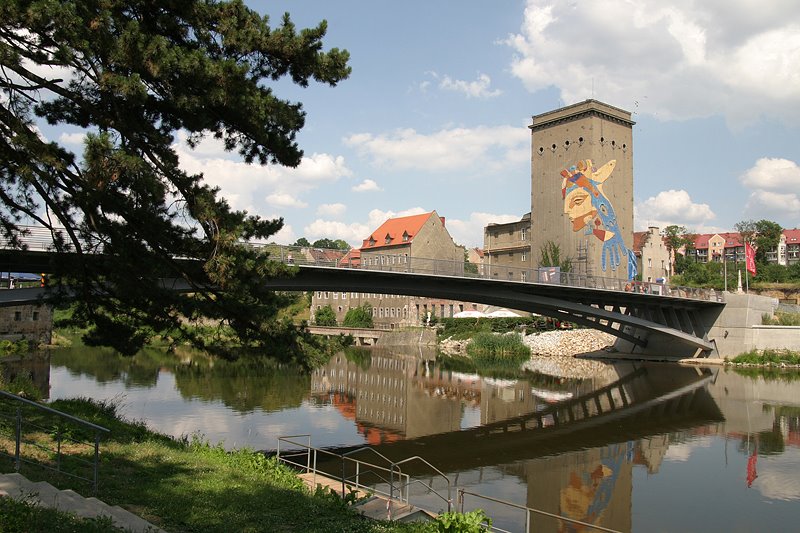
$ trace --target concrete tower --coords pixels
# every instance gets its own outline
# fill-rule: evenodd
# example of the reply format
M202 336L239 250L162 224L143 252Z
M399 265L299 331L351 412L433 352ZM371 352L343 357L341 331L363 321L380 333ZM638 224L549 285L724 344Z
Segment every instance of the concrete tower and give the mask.
M531 234L532 265L537 267L544 243L551 240L560 247L561 256L572 258L573 271L595 276L628 279L636 275L636 262L633 256L633 171L632 122L630 113L592 99L532 117L531 206L532 229Z

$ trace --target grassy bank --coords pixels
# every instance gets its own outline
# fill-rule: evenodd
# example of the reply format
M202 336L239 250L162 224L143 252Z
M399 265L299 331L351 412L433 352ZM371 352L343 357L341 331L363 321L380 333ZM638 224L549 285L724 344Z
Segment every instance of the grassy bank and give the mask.
M205 532L258 531L311 532L436 531L435 527L418 524L407 525L370 521L362 518L345 505L340 498L325 493L308 491L292 471L259 453L246 450L230 452L197 439L177 440L148 430L143 424L126 422L119 417L113 403L77 399L51 402L53 407L111 429L110 435L104 438L101 448L100 482L97 497L111 505L119 505L169 531L201 531ZM0 507L0 530L5 532L4 525L20 520L20 516L31 516L28 524L20 524L15 531L46 531L37 525L39 520L52 520L7 502ZM44 476L35 466L25 465L22 473L33 480L44 479L61 488L76 488L74 484L49 474ZM110 531L104 523L92 523L89 529L67 529L55 531ZM43 432L34 437L44 445L53 437ZM11 472L12 464L3 461L0 468Z
M487 332L481 332L475 335L467 347L467 353L479 367L495 367L499 366L518 367L523 362L530 358L530 348L524 344L520 335L515 333L501 334L495 334Z
M800 366L800 352L788 350L755 350L738 355L729 362L735 364L739 364L769 366L794 365Z

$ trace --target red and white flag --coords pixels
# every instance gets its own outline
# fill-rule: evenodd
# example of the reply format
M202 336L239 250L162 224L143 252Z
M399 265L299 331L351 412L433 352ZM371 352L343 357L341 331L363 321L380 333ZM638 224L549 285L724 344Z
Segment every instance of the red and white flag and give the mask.
M754 276L756 275L755 252L753 247L749 243L745 243L745 252L746 270Z

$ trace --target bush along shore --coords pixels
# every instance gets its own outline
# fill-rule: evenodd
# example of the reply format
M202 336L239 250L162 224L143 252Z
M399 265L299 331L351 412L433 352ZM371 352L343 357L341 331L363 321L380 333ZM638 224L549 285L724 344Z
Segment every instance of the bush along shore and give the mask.
M149 430L143 423L126 421L118 414L116 403L84 399L52 401L52 407L110 429L110 434L102 439L100 477L97 498L111 505L119 505L166 531L228 532L233 531L264 532L427 532L444 531L437 522L404 524L364 519L349 506L350 501L320 488L315 491L308 490L292 470L259 452L245 449L227 452L221 445L213 445L200 438L175 439ZM104 520L83 520L48 509L0 498L0 532L76 531L120 531ZM41 469L31 464L24 464L21 473L33 481L44 480L60 488L71 488L87 496L88 488L75 487L74 480ZM52 446L53 435L43 432L32 436L39 445ZM13 433L0 430L0 447L13 446ZM14 465L0 462L0 473L9 473Z
M800 368L800 352L789 350L766 350L754 350L741 354L730 360L726 360L726 365L757 367Z

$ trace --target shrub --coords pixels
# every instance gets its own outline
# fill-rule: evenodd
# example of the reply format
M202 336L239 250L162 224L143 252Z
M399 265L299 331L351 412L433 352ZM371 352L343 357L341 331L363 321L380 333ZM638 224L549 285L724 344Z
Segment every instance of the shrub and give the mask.
M754 350L737 356L731 361L734 363L756 364L767 365L779 365L782 363L796 365L800 364L800 353L787 350L782 351L774 350L764 350L762 351Z
M363 305L349 309L346 314L343 320L343 326L347 327L362 328L373 328L372 306L368 303L364 303Z
M325 305L316 311L315 316L315 324L319 326L336 326L337 324L336 317L335 313L330 305Z
M443 513L437 517L436 521L437 531L440 533L478 533L490 531L491 529L492 520L480 509L475 510L467 513L451 512Z
M500 335L480 331L467 346L467 352L478 365L512 365L517 366L530 357L530 348L524 344L520 335L512 333Z

